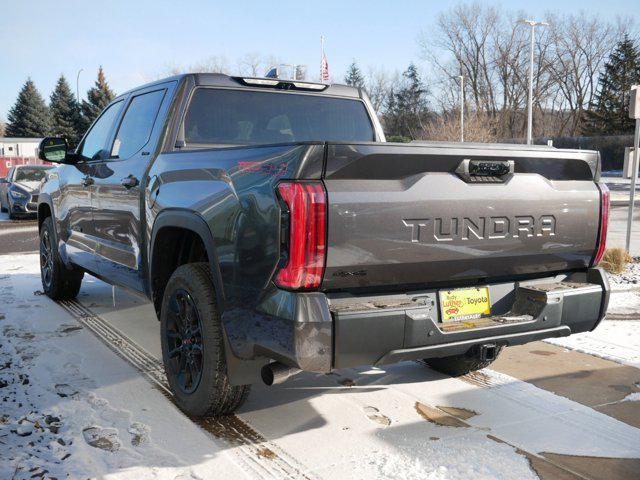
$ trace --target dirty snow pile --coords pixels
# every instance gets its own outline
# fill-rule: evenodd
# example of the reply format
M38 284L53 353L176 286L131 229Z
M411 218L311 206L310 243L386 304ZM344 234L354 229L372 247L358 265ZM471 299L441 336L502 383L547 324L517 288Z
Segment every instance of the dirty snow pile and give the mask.
M609 273L608 276L610 285L613 290L618 290L634 288L640 288L640 258L636 257L633 262L629 263L625 269L625 271L619 274Z
M242 473L229 458L157 391L77 323L60 307L34 289L39 287L37 255L29 255L35 265L28 265L16 256L0 256L0 396L0 479L101 478L137 479L144 478L205 478L219 471L222 478L242 478Z

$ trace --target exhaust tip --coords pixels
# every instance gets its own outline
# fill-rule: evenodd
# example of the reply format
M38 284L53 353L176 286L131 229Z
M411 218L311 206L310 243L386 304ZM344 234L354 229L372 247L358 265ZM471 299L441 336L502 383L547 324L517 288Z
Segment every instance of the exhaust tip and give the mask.
M274 362L262 367L261 372L261 377L264 383L269 386L282 383L292 376L300 372L299 369L287 366L278 362Z

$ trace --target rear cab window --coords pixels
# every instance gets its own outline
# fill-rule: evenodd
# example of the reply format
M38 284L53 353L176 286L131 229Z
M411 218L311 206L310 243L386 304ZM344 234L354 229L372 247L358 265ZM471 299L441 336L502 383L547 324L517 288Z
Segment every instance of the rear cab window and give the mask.
M366 142L375 140L374 129L365 105L361 100L299 93L208 88L202 87L195 90L186 113L183 125L186 146L229 146L320 141L349 142Z
M124 115L111 149L111 158L128 159L143 148L148 143L159 110L165 94L166 89L163 89L141 94L133 97Z

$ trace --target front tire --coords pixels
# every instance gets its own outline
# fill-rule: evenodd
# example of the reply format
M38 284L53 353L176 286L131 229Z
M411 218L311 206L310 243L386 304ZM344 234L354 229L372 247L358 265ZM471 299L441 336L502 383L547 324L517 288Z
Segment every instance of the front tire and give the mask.
M40 261L41 279L44 293L51 298L55 300L73 299L78 295L84 274L81 270L71 270L66 267L60 258L57 247L54 243L53 226L52 217L47 217L43 222L40 231Z
M180 408L188 414L196 416L214 416L230 414L242 405L248 396L250 385L231 386L227 376L222 327L216 304L216 299L211 271L208 263L192 263L179 266L169 279L164 292L160 317L161 323L161 340L164 368L176 402Z
M489 360L482 360L476 355L465 354L439 358L426 359L422 360L430 367L439 372L455 377L464 375L487 367L495 361L504 347L500 346L496 350L494 358Z

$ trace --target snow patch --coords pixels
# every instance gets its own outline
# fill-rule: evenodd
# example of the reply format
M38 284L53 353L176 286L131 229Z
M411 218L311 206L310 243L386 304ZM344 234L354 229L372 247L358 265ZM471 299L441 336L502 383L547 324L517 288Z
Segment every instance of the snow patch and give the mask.
M576 334L567 337L544 340L547 342L584 353L590 354L598 357L634 367L640 368L640 320L604 320L594 331Z

